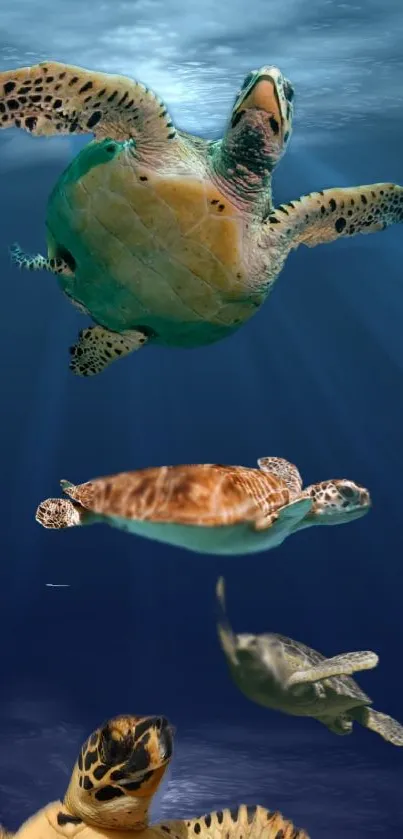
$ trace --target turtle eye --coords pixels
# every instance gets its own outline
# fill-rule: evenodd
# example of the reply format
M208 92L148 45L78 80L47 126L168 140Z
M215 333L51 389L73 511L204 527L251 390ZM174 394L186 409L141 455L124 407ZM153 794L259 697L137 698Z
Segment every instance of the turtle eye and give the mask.
M294 96L294 89L290 82L287 79L284 83L284 93L287 99L290 104L293 100Z

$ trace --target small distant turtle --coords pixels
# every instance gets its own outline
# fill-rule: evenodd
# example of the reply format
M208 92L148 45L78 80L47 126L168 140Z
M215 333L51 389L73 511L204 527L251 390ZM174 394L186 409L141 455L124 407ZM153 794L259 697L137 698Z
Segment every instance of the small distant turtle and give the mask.
M50 803L25 822L14 836L20 839L75 839L82 836L89 839L195 839L195 835L202 839L296 839L309 839L307 832L298 829L278 812L272 812L258 805L242 805L232 810L225 809L195 818L172 820L150 825L148 811L152 800L163 777L172 755L173 733L165 717L120 716L110 720L91 735L80 751L64 799ZM0 835L11 837L6 830L0 828Z
M222 140L208 141L176 129L165 105L152 91L127 77L96 72L52 61L0 73L0 127L18 126L36 135L95 134L95 141L87 145L62 174L49 198L46 223L48 256L27 256L15 245L12 255L18 264L32 270L45 269L55 274L69 299L97 323L81 331L76 345L71 348L73 373L86 376L101 372L110 363L149 342L180 347L192 347L213 343L233 333L257 311L268 295L290 251L302 244L311 247L355 234L375 232L403 219L403 188L390 182L315 192L275 208L271 197L272 172L286 149L292 127L294 88L276 66L264 66L248 73L238 93Z
M76 486L67 481L61 481L62 490L73 499L47 499L39 505L35 518L44 526L53 529L103 522L138 535L179 546L201 553L234 554L263 551L281 544L287 536L300 529L319 524L340 524L364 515L370 507L369 491L348 480L332 480L312 485L303 490L301 477L296 467L282 458L266 457L258 460L259 469L237 466L208 465L161 466L101 478Z
M378 655L370 651L349 652L329 658L301 643L282 635L273 633L257 635L234 633L226 615L224 581L220 576L216 589L218 612L218 635L233 679L238 688L250 699L260 705L296 716L308 716L316 719L337 735L351 734L354 721L382 736L385 740L397 746L403 746L403 726L393 718L370 707L372 702L350 675L356 672L374 668L379 663Z

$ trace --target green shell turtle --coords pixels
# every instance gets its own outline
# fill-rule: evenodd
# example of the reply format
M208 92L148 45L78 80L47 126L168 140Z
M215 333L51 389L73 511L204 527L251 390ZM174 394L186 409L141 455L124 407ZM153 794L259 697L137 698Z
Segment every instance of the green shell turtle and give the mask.
M321 524L341 524L362 516L368 512L371 502L369 491L346 479L325 481L302 489L302 479L296 467L282 458L266 457L258 461L258 469L239 466L226 466L214 464L154 467L101 478L76 486L67 481L61 481L62 488L71 499L53 498L41 502L36 513L36 520L47 528L60 529L71 526L106 523L132 533L202 553L225 554L241 554L267 550L280 544L290 535L300 529Z
M237 96L222 140L207 141L176 129L162 100L142 84L122 76L101 73L52 61L0 73L0 127L18 126L36 135L93 133L96 140L85 147L63 173L50 196L46 220L48 256L27 256L15 245L12 255L18 264L32 270L45 269L57 275L61 287L75 305L91 316L96 325L83 329L72 349L71 369L78 375L92 375L149 341L183 348L213 343L233 333L254 314L266 298L290 251L302 244L310 247L359 233L371 233L403 220L403 188L390 182L320 191L276 207L271 196L271 175L286 148L292 130L293 88L277 67L266 66L248 73Z
M148 811L153 797L163 777L172 755L173 733L165 717L138 717L129 715L111 719L92 734L82 747L72 773L68 788L63 800L50 803L27 820L14 835L20 839L131 839L194 839L195 835L202 839L281 839L309 839L307 832L298 829L278 812L272 812L258 805L250 806L242 805L230 811L225 809L195 818L165 821L159 824L149 824ZM0 836L10 837L8 831L0 829Z
M377 733L387 741L397 746L403 746L403 726L393 718L370 707L372 702L351 676L355 672L374 668L378 663L378 655L370 651L349 652L329 658L301 643L279 634L234 634L226 615L224 581L222 577L217 581L218 635L233 679L238 688L251 700L263 706L297 716L307 716L315 718L336 734L342 735L351 734L354 721Z

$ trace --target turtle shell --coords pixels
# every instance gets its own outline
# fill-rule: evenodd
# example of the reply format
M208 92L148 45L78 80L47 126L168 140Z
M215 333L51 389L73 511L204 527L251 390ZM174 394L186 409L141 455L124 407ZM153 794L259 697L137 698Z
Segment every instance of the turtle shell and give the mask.
M178 346L196 346L211 343L230 334L253 315L268 293L264 284L250 284L247 260L244 251L245 223L241 210L221 193L205 173L195 174L190 161L187 167L181 161L166 173L164 160L155 170L139 165L130 149L124 143L112 159L104 161L109 141L92 143L85 147L60 178L49 199L47 221L49 256L68 258L75 268L72 276L59 276L59 282L67 295L86 309L97 323L118 333L129 328L143 330L153 342Z
M74 486L63 482L63 489L69 496L94 513L106 516L117 516L130 520L142 520L204 526L232 525L241 522L252 522L286 505L290 500L290 492L282 480L274 476L246 466L195 465L151 467L141 470L121 473Z
M203 553L231 554L255 552L280 544L307 513L312 505L308 498L289 503L290 493L283 481L275 476L252 468L236 466L208 465L186 465L149 468L98 479L78 486L63 483L63 490L92 514L88 520L102 521L135 534ZM257 531L254 524L279 509L280 515L273 525Z

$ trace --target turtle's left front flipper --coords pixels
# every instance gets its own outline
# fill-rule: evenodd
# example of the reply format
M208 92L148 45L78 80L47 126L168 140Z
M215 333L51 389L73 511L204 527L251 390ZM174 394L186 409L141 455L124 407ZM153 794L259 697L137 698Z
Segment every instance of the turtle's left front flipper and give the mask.
M349 676L356 672L376 667L379 660L377 654L371 651L360 651L337 655L329 659L325 659L318 664L305 670L297 671L291 674L287 680L286 687L291 687L295 685L320 681L337 676Z
M195 819L185 821L168 821L158 826L166 835L170 834L175 839L194 839L195 834L201 839L281 839L309 839L308 835L304 830L296 828L291 822L283 818L282 813L270 811L258 805L240 805L237 809L231 810L225 809L221 811L210 813ZM186 834L183 828L186 824Z
M285 204L280 205L271 212L265 223L265 231L283 236L288 250L292 250L302 244L311 247L361 233L365 234L380 231L393 224L403 222L403 187L392 183L379 183L369 185L347 188L335 188L309 194Z

